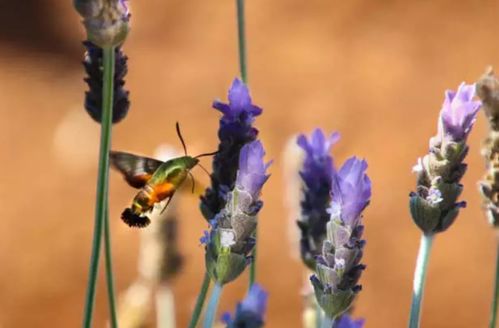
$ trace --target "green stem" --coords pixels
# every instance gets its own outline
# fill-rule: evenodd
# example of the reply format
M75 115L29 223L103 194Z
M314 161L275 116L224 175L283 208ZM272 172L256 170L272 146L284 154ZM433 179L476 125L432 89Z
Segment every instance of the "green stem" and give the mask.
M216 282L212 291L205 316L203 327L206 328L212 328L214 324L217 311L218 305L222 291L223 286Z
M244 0L236 0L237 12L238 41L239 51L239 62L241 78L246 85L248 80L247 75L247 63L246 46L245 23L245 6ZM256 276L256 266L257 248L256 243L252 253L253 259L250 265L249 287L253 286ZM255 232L255 239L257 242L256 236Z
M498 310L499 294L499 237L498 240L496 259L496 271L495 276L494 291L492 303L491 308L490 328L496 328L497 326L497 314Z
M110 324L111 328L117 328L118 326L116 307L114 281L112 259L111 238L110 234L109 213L109 209L107 205L106 212L104 223L104 231L105 253L106 276L107 284L108 298L110 317ZM108 203L108 201L105 202Z
M95 300L96 286L101 248L102 234L107 208L106 204L107 200L109 165L109 153L111 141L113 92L114 72L114 47L108 47L103 49L103 104L101 128L100 150L98 168L95 217L93 239L86 298L84 311L83 328L90 328L92 325L92 320Z
M188 327L190 328L194 328L196 327L205 302L206 297L210 284L211 280L209 275L206 271L205 274L201 288L200 292L198 296L192 317Z
M243 83L247 83L247 63L246 48L245 25L245 19L244 0L237 0L237 16L238 34L239 56L240 72Z
M257 238L257 232L255 229L255 236L254 234L255 240L255 244L252 253L252 260L250 265L249 282L249 289L254 284L256 277L256 270L257 250L257 242L256 244Z
M317 328L321 328L322 326L323 319L325 315L322 309L318 303L316 303L315 306L315 327Z
M428 267L429 257L431 250L434 235L425 235L424 233L421 239L419 251L416 263L415 275L414 278L413 295L411 307L409 324L409 328L420 328L421 307L427 271Z
M321 327L324 328L332 328L334 324L334 319L326 315L324 315L323 317L322 315L322 320Z

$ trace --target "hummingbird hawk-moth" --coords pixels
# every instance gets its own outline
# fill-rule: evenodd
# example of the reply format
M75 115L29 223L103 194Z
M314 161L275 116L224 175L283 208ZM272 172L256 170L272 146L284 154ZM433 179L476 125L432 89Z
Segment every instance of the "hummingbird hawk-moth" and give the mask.
M120 217L128 226L141 228L148 225L150 221L146 214L152 211L155 205L165 200L168 200L162 211L166 209L175 193L186 179L188 175L192 178L194 191L194 179L190 171L199 163L199 158L216 154L216 152L201 154L194 157L187 155L185 143L180 132L179 124L177 122L176 130L184 150L184 156L171 159L165 162L155 159L136 155L129 153L118 151L110 151L110 164L121 173L129 185L139 190L132 202L131 206L125 209Z

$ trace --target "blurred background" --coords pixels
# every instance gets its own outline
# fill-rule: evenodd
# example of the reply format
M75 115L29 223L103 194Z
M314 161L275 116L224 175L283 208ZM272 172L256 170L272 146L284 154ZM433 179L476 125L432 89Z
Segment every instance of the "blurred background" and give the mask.
M461 81L474 82L489 64L499 68L499 2L474 0L396 1L248 0L247 23L250 86L254 102L264 108L264 114L256 121L269 158L274 160L271 179L264 189L265 207L261 213L259 229L258 280L271 293L267 327L300 327L302 301L301 290L304 272L290 235L289 205L285 203L287 180L283 173L283 150L291 136L320 126L327 131L339 131L343 138L333 151L338 164L353 154L367 159L374 188L372 202L365 215L367 245L364 262L368 267L361 280L364 288L355 305L354 316L367 318L367 327L405 327L408 318L414 265L420 236L408 213L408 194L416 183L410 168L427 151L429 138L435 133L437 117L445 88L456 88ZM84 33L70 0L1 1L0 8L0 147L3 153L0 194L2 224L0 242L0 327L78 327L81 322L92 237L99 128L83 110L84 76L82 65ZM215 150L219 113L210 108L215 97L225 100L228 87L238 72L234 1L132 0L132 30L124 48L130 59L127 87L131 92L132 107L127 118L113 129L113 148L151 155L162 142L178 146L174 123L180 121L191 154ZM485 167L478 151L487 129L482 114L470 138L469 170L465 177L463 197L469 203L451 229L437 238L431 260L423 312L423 327L485 327L488 319L495 255L495 235L482 214L476 184ZM186 327L203 275L204 252L198 240L207 225L198 210L198 199L185 194L178 205L181 218L179 242L185 261L182 273L171 282L176 296L178 327ZM111 172L110 207L117 291L123 291L135 277L140 232L124 225L118 217L135 193L116 172ZM247 274L225 289L219 310L234 310L235 302L246 294ZM94 327L104 327L107 316L104 276L101 267ZM199 169L195 175L206 184L207 176Z

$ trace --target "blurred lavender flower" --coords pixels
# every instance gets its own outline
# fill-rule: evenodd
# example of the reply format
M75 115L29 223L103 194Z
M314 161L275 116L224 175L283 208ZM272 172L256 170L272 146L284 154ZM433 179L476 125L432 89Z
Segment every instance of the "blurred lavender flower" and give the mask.
M486 163L486 172L482 181L480 181L479 186L482 196L487 217L491 225L495 227L499 227L499 80L494 74L492 68L489 68L482 78L477 82L477 93L483 102L484 113L489 123L489 133L484 143L483 143L481 152L485 159Z
M206 260L207 270L214 281L222 285L237 278L250 261L249 255L255 244L254 234L257 224L257 214L263 205L259 197L262 188L269 176L265 173L270 163L265 164L263 158L265 154L262 144L258 141L254 141L243 146L240 155L236 181L234 189L227 194L227 202L222 210L210 221L211 227L210 233L206 235L200 240L206 244Z
M90 116L97 122L101 122L102 114L102 101L103 79L103 50L89 41L85 41L83 44L87 50L85 56L83 63L86 72L88 76L83 80L89 85L89 91L85 92L85 108ZM112 122L117 123L126 117L130 106L129 95L129 91L124 89L124 79L128 71L127 62L128 58L123 52L120 47L115 47L115 64L113 104Z
M237 306L234 319L231 317L230 313L225 313L222 318L222 320L226 325L227 328L259 328L264 326L264 317L265 317L268 299L268 293L257 284L253 284L250 289L248 294L244 300L240 303ZM347 328L350 326L346 326L342 328ZM352 328L356 328L353 325Z
M333 326L333 328L363 328L364 326L365 320L362 319L354 320L347 314L343 314L336 320Z
M72 0L76 9L83 18L83 23L86 29L88 40L94 44L102 48L107 47L115 47L120 45L124 42L129 30L129 21L130 15L128 6L124 0Z
M297 140L297 144L305 151L305 157L302 169L300 171L300 175L303 182L302 193L303 197L301 203L301 216L297 222L301 232L300 248L302 259L306 265L313 270L315 269L315 257L320 254L320 249L323 241L326 235L326 226L330 216L326 210L330 206L333 172L333 162L330 152L332 145L338 141L339 137L339 133L333 133L327 138L320 129L315 129L309 139L304 135L300 135Z
M336 318L347 310L352 303L355 295L362 289L358 282L365 265L359 263L362 257L365 241L361 239L364 228L361 222L361 214L369 203L371 195L371 182L365 172L367 168L367 162L353 157L346 161L339 171L333 170L332 185L332 197L330 211L330 220L327 224L327 235L322 246L322 254L317 257L316 273L310 277L315 293L317 301L329 318Z
M475 91L475 86L462 83L459 87L457 92L446 91L444 104L440 113L437 135L430 139L430 148L429 153L419 160L413 170L417 175L417 191L410 194L410 207L413 220L426 235L444 231L453 223L458 214L460 208L465 207L465 202L456 202L462 191L462 186L459 182L464 174L467 166L463 163L468 151L466 140L476 119L477 113L481 105L481 101L474 101Z
M256 140L258 132L252 125L256 116L261 115L262 109L252 104L251 98L247 86L240 79L235 79L229 91L228 98L230 103L226 104L216 100L213 104L213 108L219 110L223 115L220 121L220 126L218 134L220 142L218 149L218 153L214 156L213 165L213 172L211 178L211 186L201 198L201 210L203 214L208 221L212 220L215 216L224 207L227 200L227 195L234 187L238 168L239 154L244 145Z

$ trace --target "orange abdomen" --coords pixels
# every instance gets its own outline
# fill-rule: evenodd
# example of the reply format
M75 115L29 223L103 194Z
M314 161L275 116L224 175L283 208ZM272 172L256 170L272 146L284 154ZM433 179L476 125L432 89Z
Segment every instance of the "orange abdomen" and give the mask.
M155 206L153 205L160 202L163 200L172 196L176 190L174 185L168 182L167 182L153 186L148 184L142 189L139 192L135 197L132 204L132 208L133 212L137 214L141 214L151 210Z

